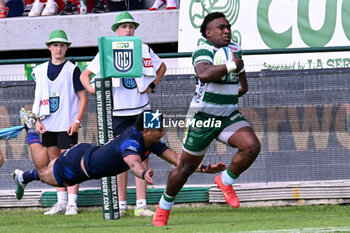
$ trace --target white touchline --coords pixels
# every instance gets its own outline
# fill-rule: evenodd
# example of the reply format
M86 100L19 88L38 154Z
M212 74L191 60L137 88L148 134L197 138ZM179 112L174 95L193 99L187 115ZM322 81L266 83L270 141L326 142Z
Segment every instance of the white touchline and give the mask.
M318 228L307 228L289 229L270 230L246 231L240 231L236 233L277 233L281 232L286 233L308 233L313 232L317 233L330 232L350 232L350 227L322 227Z

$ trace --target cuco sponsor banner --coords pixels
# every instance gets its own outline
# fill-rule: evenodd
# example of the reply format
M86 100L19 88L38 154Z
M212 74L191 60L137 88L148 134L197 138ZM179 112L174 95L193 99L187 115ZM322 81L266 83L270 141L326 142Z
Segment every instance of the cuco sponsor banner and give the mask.
M194 0L189 1L181 1L179 25L179 52L192 52L198 44L202 43L204 40L200 33L200 27L205 16L209 13L217 11L224 13L231 24L232 35L232 39L240 44L244 50L261 49L302 48L327 47L334 46L348 46L350 38L350 0L248 0L246 1L234 0L202 1ZM244 56L246 67L253 66L263 69L281 70L350 67L350 59L348 54L341 52L330 52L326 53L310 53L300 54Z

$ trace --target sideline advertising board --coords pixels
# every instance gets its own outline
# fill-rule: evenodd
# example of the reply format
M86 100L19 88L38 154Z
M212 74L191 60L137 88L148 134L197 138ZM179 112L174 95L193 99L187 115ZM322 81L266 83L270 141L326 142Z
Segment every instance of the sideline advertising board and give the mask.
M232 39L240 44L244 50L269 49L300 48L312 48L342 46L348 46L350 39L350 0L250 0L246 1L236 0L219 0L215 1L203 0L192 0L188 1L181 1L179 23L179 52L192 52L198 44L202 43L204 40L200 33L200 26L205 16L209 13L217 11L224 13L231 24L232 35ZM244 58L246 66L255 66L252 71L263 69L280 70L306 69L329 68L345 68L350 66L350 57L348 52L328 52L326 53L314 53L271 55L272 54L245 56Z

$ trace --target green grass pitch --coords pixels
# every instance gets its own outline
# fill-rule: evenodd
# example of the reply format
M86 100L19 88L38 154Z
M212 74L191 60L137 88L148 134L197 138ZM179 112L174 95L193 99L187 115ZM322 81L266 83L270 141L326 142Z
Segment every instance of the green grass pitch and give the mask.
M242 207L234 209L224 204L222 205L217 204L198 207L174 207L167 226L161 227L152 227L152 218L146 217L133 217L133 210L129 210L129 216L125 216L118 220L103 220L102 215L102 210L98 208L80 208L78 215L72 216L59 215L51 216L43 216L44 209L0 209L0 233L37 233L41 232L50 233L60 233L66 232L74 233L79 232L104 233L119 232L136 233L149 232L153 233L162 232L255 232L350 232L350 205L326 205L304 206L274 207Z

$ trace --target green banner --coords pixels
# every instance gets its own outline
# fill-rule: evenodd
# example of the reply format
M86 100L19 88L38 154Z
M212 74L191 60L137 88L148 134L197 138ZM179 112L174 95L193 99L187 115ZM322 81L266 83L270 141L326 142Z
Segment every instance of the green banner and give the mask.
M132 36L130 37L117 37L98 37L98 43L100 60L101 72L101 77L106 78L111 77L134 78L138 77L142 77L142 42L140 38Z

